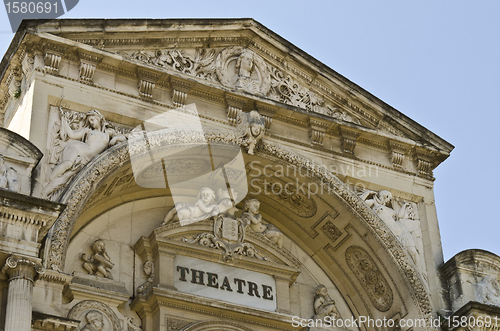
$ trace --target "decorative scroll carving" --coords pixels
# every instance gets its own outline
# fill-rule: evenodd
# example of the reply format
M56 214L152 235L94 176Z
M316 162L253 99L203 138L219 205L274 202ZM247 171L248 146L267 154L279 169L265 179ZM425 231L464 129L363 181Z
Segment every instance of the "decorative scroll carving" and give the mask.
M196 50L194 57L181 50L175 49L170 49L168 50L144 51L140 51L132 54L131 58L154 65L159 67L170 68L174 69L186 74L212 81L216 81L214 73L215 73L215 51L208 49Z
M374 261L364 249L358 246L352 246L347 249L345 254L347 263L352 272L353 272L361 285L364 289L375 308L382 312L388 311L391 307L393 302L393 294L389 284Z
M86 331L122 331L120 320L118 318L111 308L105 304L98 301L90 300L86 300L80 302L73 307L68 314L68 319L81 320L79 330Z
M427 151L421 148L417 148L416 155L417 153L417 167L418 175L425 176L432 176L433 174L433 161L434 157L433 153Z
M82 254L81 258L84 262L83 267L90 275L94 275L101 276L106 278L113 279L112 275L110 270L114 267L114 263L112 263L108 254L105 248L105 242L99 239L92 244L92 248L93 254L88 259L85 253Z
M352 123L360 125L360 121L357 118L353 117L346 112L344 111L336 110L338 109L330 106L327 106L328 110L332 111L330 116L332 117L343 121Z
M12 167L7 168L5 164L4 157L1 153L0 156L0 188L5 189L16 192L19 192L19 185L18 180L17 171Z
M360 134L356 132L351 130L345 129L341 129L341 139L342 151L345 153L354 155L354 150L356 145L356 141L359 135Z
M324 285L319 285L316 287L316 291L313 305L315 314L313 317L314 320L319 319L323 320L328 316L333 320L337 319L341 319L341 315L338 311L334 301L329 297L327 289Z
M393 166L393 167L401 169L403 168L403 163L405 156L405 155L409 148L408 146L404 145L394 141L389 141L389 146L391 150L391 162Z
M418 219L416 212L416 207L412 204L404 201L400 203L393 198L392 194L388 191L384 190L377 192L367 190L360 193L360 196L365 202L382 220L391 230L403 245L415 264L421 271L425 270L423 262L422 248L419 244L421 237L419 223L415 224ZM412 232L406 225L413 225Z
M42 196L52 200L56 200L64 187L92 158L101 153L109 147L126 140L126 136L105 120L104 116L98 110L93 110L86 114L69 111L65 111L60 107L59 119L53 127L51 134L52 136L52 142L49 153L49 166L51 170L47 177L49 181L42 190Z
M272 68L270 71L271 79L271 88L270 97L281 102L314 112L319 113L324 113L328 111L323 106L325 101L315 93L304 87L294 80L291 76L276 68Z
M244 223L246 228L249 228L255 232L260 233L276 245L281 248L283 244L283 235L276 227L271 224L265 224L262 219L262 216L259 212L260 204L259 200L255 199L249 199L245 201L243 208L243 213L241 217Z
M255 110L253 110L249 113L239 113L237 120L237 129L240 135L240 136L244 138L243 144L247 149L248 154L253 155L256 146L262 139L265 133L265 119Z
M144 263L143 267L143 271L148 277L147 281L138 287L137 292L137 293L142 294L147 294L152 287L153 286L154 278L154 262L150 260L149 260Z

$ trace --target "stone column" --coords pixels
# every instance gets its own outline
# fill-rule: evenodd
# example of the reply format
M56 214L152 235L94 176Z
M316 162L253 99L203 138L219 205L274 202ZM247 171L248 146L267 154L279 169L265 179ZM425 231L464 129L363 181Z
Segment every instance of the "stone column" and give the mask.
M8 288L8 296L5 321L5 331L31 331L32 307L32 301L34 278L37 273L43 273L44 269L42 265L35 259L29 259L17 256L9 256L1 272L7 274L9 283Z

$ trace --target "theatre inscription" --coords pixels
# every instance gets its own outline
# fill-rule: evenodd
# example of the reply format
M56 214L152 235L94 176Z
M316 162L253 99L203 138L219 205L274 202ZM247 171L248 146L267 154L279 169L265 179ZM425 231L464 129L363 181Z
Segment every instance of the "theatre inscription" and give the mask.
M176 256L174 262L174 286L180 291L206 297L230 302L252 307L274 311L276 308L275 281L272 276L220 264L183 256Z

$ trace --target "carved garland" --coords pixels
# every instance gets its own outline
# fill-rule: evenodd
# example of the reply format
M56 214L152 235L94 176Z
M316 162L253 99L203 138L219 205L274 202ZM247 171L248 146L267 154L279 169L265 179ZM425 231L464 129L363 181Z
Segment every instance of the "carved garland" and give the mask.
M424 318L432 317L433 310L428 292L420 275L412 265L410 258L396 238L379 217L353 192L337 177L312 161L282 148L265 142L258 150L262 156L280 159L294 165L308 170L310 176L329 188L332 193L362 221L368 225L368 229L383 243L404 275ZM89 198L93 189L108 176L126 163L130 162L127 143L125 142L107 150L97 157L82 170L70 184L62 197L61 202L67 204L67 207L59 217L51 231L48 267L54 270L62 270L64 263L67 244L76 219ZM171 132L167 134L163 133L161 139L154 139L156 146L150 146L150 148L174 144L199 143L201 137L194 135L188 135L184 132L175 133ZM242 145L244 140L231 133L215 133L204 135L207 142L227 142ZM135 156L148 151L144 144L132 144Z

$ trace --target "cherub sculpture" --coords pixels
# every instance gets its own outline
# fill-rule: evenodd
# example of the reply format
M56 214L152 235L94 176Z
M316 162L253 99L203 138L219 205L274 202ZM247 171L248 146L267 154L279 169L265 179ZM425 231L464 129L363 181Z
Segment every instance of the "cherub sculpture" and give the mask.
M57 163L49 176L49 182L42 191L42 195L47 198L51 198L53 193L61 188L93 158L101 153L109 147L114 145L127 139L124 135L117 133L106 121L104 117L99 111L95 110L90 111L86 116L83 124L83 128L73 130L61 110L61 123L59 135L65 146L59 156Z
M94 275L101 276L106 278L113 279L112 275L110 271L114 266L114 263L112 263L109 256L106 251L104 241L98 239L92 244L92 248L93 254L88 259L85 253L80 256L84 262L83 267L90 275Z
M314 310L315 314L313 319L323 319L327 316L333 319L340 319L341 317L335 305L335 301L330 299L328 294L327 289L324 285L318 285L316 288L316 294L314 300Z
M281 232L273 225L264 223L262 219L262 216L259 212L260 204L259 200L255 199L249 199L244 202L243 211L241 218L243 220L245 227L250 227L254 232L263 234L268 239L279 247L282 247L283 243L283 237Z
M172 221L178 221L187 223L185 224L196 222L219 214L219 210L218 205L214 203L215 197L215 193L210 187L202 187L198 195L197 201L192 205L182 202L177 202L174 206L166 215L163 222L160 224L165 225Z
M242 143L247 147L248 154L252 155L254 154L254 150L258 142L262 140L265 132L265 119L255 110L253 110L248 113L239 113L237 120L237 128L241 137L242 137L246 140Z

